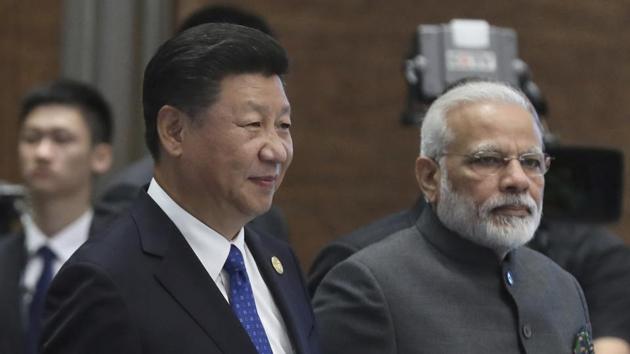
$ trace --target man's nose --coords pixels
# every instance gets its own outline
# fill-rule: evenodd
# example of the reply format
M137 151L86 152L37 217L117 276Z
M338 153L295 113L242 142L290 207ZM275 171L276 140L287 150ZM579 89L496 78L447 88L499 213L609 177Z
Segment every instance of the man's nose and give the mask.
M47 159L51 157L54 153L55 145L50 139L45 138L37 142L35 148L35 153L36 157L43 159Z
M500 186L501 190L506 192L513 193L521 193L526 191L529 189L531 181L531 177L527 175L520 163L518 159L511 159L508 163L504 170L502 171L501 175Z
M287 161L290 147L286 145L290 143L281 138L275 131L268 134L265 142L259 153L261 160L270 162L279 163L283 163Z

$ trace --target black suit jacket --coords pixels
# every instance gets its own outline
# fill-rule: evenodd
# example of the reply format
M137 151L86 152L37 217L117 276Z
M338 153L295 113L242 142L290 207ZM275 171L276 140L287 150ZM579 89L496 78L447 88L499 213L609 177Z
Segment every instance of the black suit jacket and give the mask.
M49 291L46 307L46 317L42 341L44 353L153 353L211 353L256 354L256 350L225 299L177 228L149 196L143 191L130 211L111 225L106 232L96 235L77 251L57 275ZM298 262L287 244L272 237L265 237L246 227L245 239L285 321L289 336L297 353L319 353L312 311ZM284 267L284 274L277 273L271 265L271 256L279 257Z
M0 354L15 354L24 352L24 325L21 312L21 302L22 292L20 288L21 277L26 261L26 253L24 245L24 237L22 233L9 235L0 239Z

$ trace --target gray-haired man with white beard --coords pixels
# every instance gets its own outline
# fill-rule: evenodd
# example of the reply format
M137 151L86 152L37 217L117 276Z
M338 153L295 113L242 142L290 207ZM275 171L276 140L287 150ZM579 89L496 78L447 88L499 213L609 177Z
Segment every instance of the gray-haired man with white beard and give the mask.
M421 153L416 162L416 176L420 188L431 207L423 210L415 226L398 232L397 237L389 237L355 254L331 270L317 289L314 302L324 352L328 354L448 353L522 353L551 354L592 352L588 314L582 291L574 278L544 256L523 246L533 236L541 217L545 174L552 160L544 152L540 122L529 101L519 92L503 84L488 82L469 82L450 90L431 105L423 122Z

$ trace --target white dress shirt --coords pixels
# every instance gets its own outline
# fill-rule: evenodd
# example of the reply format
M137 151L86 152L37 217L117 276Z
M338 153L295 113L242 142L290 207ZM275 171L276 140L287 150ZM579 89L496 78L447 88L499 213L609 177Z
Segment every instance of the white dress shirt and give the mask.
M43 265L43 260L35 254L41 247L46 246L55 254L55 259L53 263L53 274L57 273L61 267L80 246L88 239L89 231L93 217L93 210L89 209L77 219L55 234L47 237L34 222L30 214L26 213L21 217L25 238L25 245L27 253L27 261L22 278L22 286L24 294L22 301L25 308L29 304L42 271Z
M229 301L229 277L223 268L228 256L231 245L235 245L242 252L246 269L251 285L257 310L274 354L295 353L287 334L286 326L271 294L258 269L255 260L245 242L243 228L241 228L237 236L230 241L189 213L175 202L153 178L149 184L148 194L168 216L182 234L228 303Z

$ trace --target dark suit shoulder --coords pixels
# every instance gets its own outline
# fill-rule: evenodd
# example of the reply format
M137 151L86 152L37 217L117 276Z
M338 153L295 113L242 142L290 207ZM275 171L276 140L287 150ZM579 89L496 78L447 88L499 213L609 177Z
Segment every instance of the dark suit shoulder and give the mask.
M407 228L413 225L419 212L418 205L413 208L401 211L387 216L352 232L335 240L324 247L317 255L309 271L308 289L311 296L313 296L317 288L326 274L337 264L363 248L378 242L384 239L400 230Z
M133 202L139 194L143 186L150 182L153 172L153 160L149 155L133 163L123 170L110 178L108 182L101 192L94 205L94 225L92 230L98 231L113 221L116 217L129 209Z
M19 232L20 233L11 233L0 236L0 250L6 250L11 249L15 247L23 247L24 237L23 233Z
M630 314L627 310L630 306L630 248L618 237L602 226L577 224L557 223L548 223L541 228L542 240L545 241L544 250L547 255L574 276L581 285L589 307L590 318L593 326L593 333L595 338L609 336L623 338L630 343Z
M618 253L628 255L630 254L630 250L619 237L611 233L603 227L594 225L587 225L563 223L548 223L542 224L539 230L540 237L544 245L541 245L542 251L562 267L578 277L591 271L591 266L598 266L600 262L606 263L605 259L610 256ZM630 267L630 256L628 262L625 263L625 267Z
M148 155L134 162L112 177L111 177L101 195L105 195L109 192L116 189L120 186L131 186L138 190L150 181L153 175L154 163L152 157Z
M146 263L141 246L141 243L137 227L131 215L128 213L120 217L101 232L88 239L69 259L63 266L59 274L63 274L65 269L78 266L107 274L114 279L126 279L132 273L140 270L139 266Z
M412 216L413 212L410 208L387 216L372 223L362 227L332 242L332 244L346 245L347 247L356 251L379 241L396 232L414 225L415 221Z
M387 235L380 241L369 245L359 250L349 257L348 260L353 260L361 263L371 268L372 267L380 268L389 264L394 260L411 252L424 251L426 248L425 241L415 225L400 229L395 231Z
M12 233L0 238L0 274L2 274L8 270L7 267L10 264L15 266L20 265L20 268L24 264L26 256L26 250L24 244L24 235L21 233ZM12 267L8 269L14 268Z
M16 233L5 236L0 241L0 298L6 298L12 292L18 292L18 284L24 267L26 263L26 250L24 244L24 236L20 233Z

